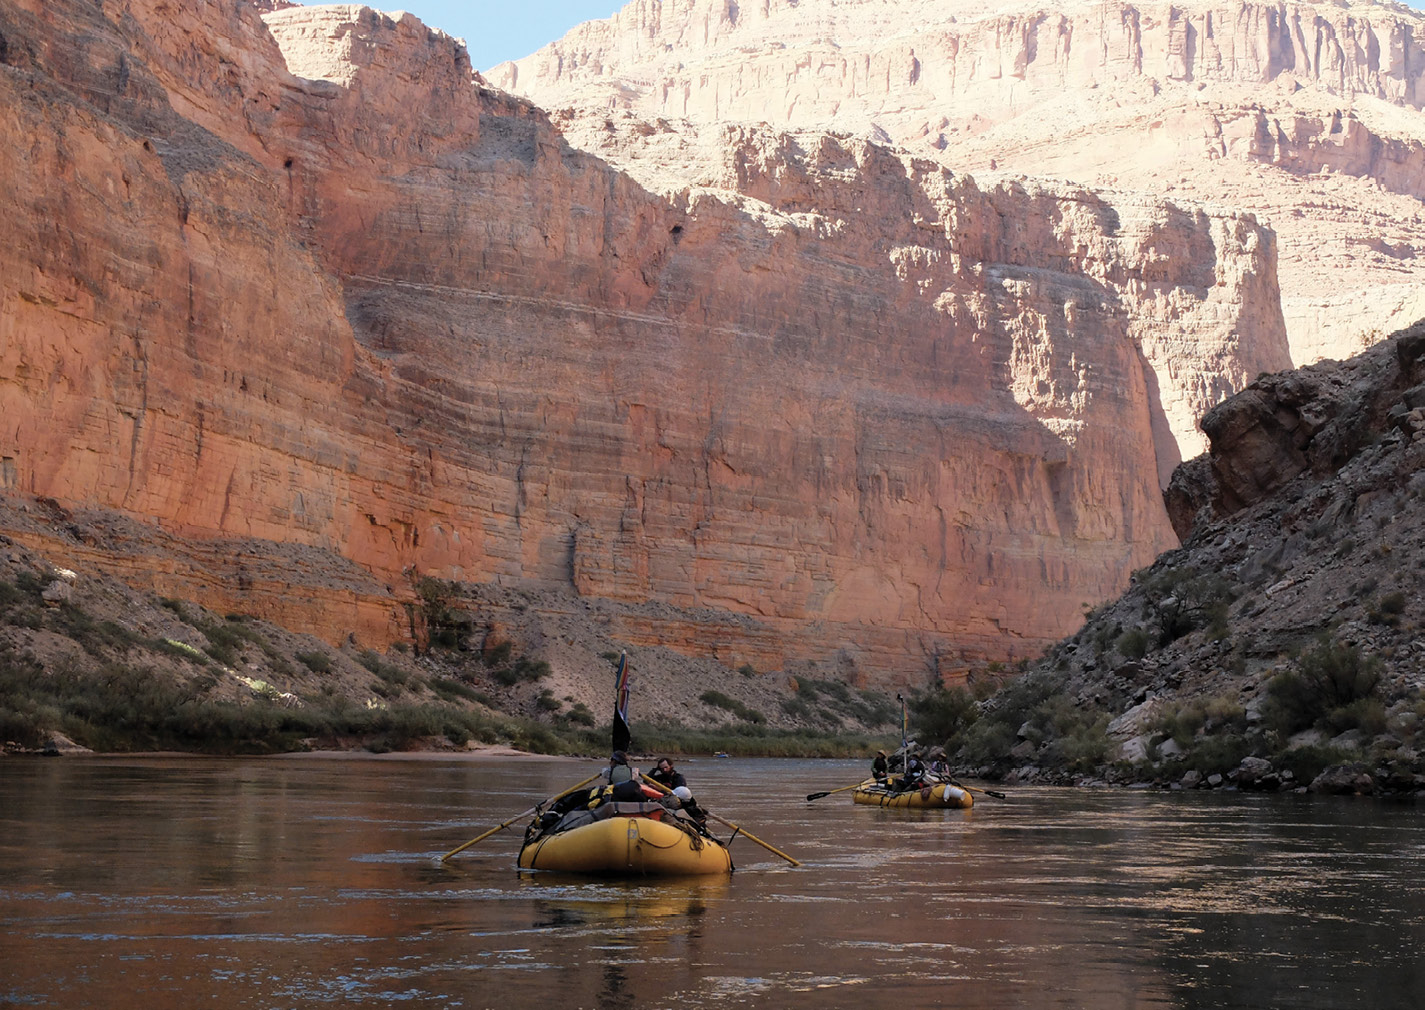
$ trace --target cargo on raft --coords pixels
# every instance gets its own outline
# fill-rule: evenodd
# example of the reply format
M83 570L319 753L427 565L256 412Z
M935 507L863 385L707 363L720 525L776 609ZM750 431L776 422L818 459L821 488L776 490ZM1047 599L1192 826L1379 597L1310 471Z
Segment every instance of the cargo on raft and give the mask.
M657 801L606 801L591 809L577 809L552 821L538 817L530 826L517 862L521 868L614 876L681 876L727 874L734 869L729 850L693 820Z
M873 779L869 779L858 785L853 793L854 803L896 808L969 808L973 806L973 798L968 790L949 783L939 782L929 783L903 791Z

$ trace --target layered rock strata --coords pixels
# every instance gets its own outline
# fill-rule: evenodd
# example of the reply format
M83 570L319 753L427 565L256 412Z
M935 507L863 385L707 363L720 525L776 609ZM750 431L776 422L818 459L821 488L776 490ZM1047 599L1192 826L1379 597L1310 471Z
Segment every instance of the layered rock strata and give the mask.
M838 130L891 141L957 169L1009 171L1228 204L1270 222L1281 238L1283 308L1297 362L1347 355L1424 312L1416 260L1425 243L1419 200L1425 196L1425 84L1425 14L1393 3L1043 3L1033 0L986 5L955 0L775 0L751 5L712 0L635 0L609 19L583 25L525 59L493 68L490 80L552 109L629 110L643 120L684 119L703 127L730 122L765 122L776 128Z
M1174 539L1158 496L1158 471L1178 460L1175 418L1285 360L1270 234L1249 217L1008 180L988 185L862 141L748 131L727 137L737 186L655 194L598 158L571 148L538 109L478 86L457 42L416 22L350 6L256 12L238 1L11 2L1 7L0 174L15 237L0 250L0 442L5 490L76 508L138 518L163 530L152 546L49 539L56 561L77 553L141 580L161 550L166 591L274 619L293 613L325 637L380 643L407 634L412 580L428 574L512 593L541 593L562 616L602 600L600 633L618 642L661 644L767 670L813 663L856 677L904 682L976 659L1021 656L1077 623L1083 603L1104 597Z

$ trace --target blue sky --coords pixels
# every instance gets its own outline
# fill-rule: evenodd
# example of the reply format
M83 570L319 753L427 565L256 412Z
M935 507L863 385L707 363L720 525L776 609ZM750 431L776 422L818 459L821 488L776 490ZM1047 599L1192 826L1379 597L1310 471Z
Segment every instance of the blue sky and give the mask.
M476 69L483 70L507 59L517 59L564 35L570 28L585 21L607 18L623 6L626 0L513 0L513 4L486 0L364 0L370 5L387 11L403 9L415 15L428 25L466 40L472 64Z

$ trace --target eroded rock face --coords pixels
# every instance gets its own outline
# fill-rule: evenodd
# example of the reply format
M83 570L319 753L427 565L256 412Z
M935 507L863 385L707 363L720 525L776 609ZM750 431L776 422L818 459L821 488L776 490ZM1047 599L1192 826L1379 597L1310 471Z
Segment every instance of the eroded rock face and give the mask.
M765 122L776 128L837 130L893 142L958 170L1008 171L1228 205L1255 214L1280 235L1283 310L1296 363L1349 355L1425 313L1416 261L1425 246L1425 124L1419 113L1425 97L1425 15L1400 5L1357 2L1336 4L1007 2L988 5L961 0L776 0L755 4L634 0L611 18L582 25L529 57L491 69L490 80L552 109L629 110L643 120L686 119L694 123Z
M568 143L537 108L479 87L454 39L357 7L278 10L264 17L233 0L179 7L157 0L0 7L6 55L0 85L0 175L15 237L0 250L0 408L6 490L142 518L163 527L154 544L54 541L58 549L229 610L303 615L312 631L377 643L404 635L411 580L424 573L505 590L562 594L561 616L589 598L616 602L599 633L630 644L662 644L768 670L814 662L856 678L908 680L982 658L1018 657L1066 630L1174 539L1158 494L1159 474L1178 460L1184 417L1263 369L1286 365L1270 234L1249 217L1014 180L986 184L860 140L736 130L725 138L730 179L663 195ZM303 552L285 571L254 541Z
M1211 440L1209 453L1181 467L1164 495L1177 532L1185 541L1199 523L1228 516L1265 501L1298 476L1309 473L1320 480L1331 476L1386 432L1390 438L1418 442L1425 433L1425 347L1425 326L1420 324L1395 334L1391 346L1343 363L1327 362L1293 372L1264 376L1207 413L1201 425Z

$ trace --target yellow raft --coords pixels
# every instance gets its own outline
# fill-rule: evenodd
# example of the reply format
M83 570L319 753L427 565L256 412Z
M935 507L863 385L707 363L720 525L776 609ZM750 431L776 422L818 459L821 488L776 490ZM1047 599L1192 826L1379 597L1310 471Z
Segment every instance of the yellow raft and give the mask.
M545 835L525 845L518 856L519 868L621 876L673 876L727 874L734 869L729 851L715 839L692 833L676 825L646 816L612 816L563 831Z
M934 783L928 790L920 789L897 793L872 780L866 780L853 793L854 803L897 808L971 808L974 799L968 791L948 783Z

